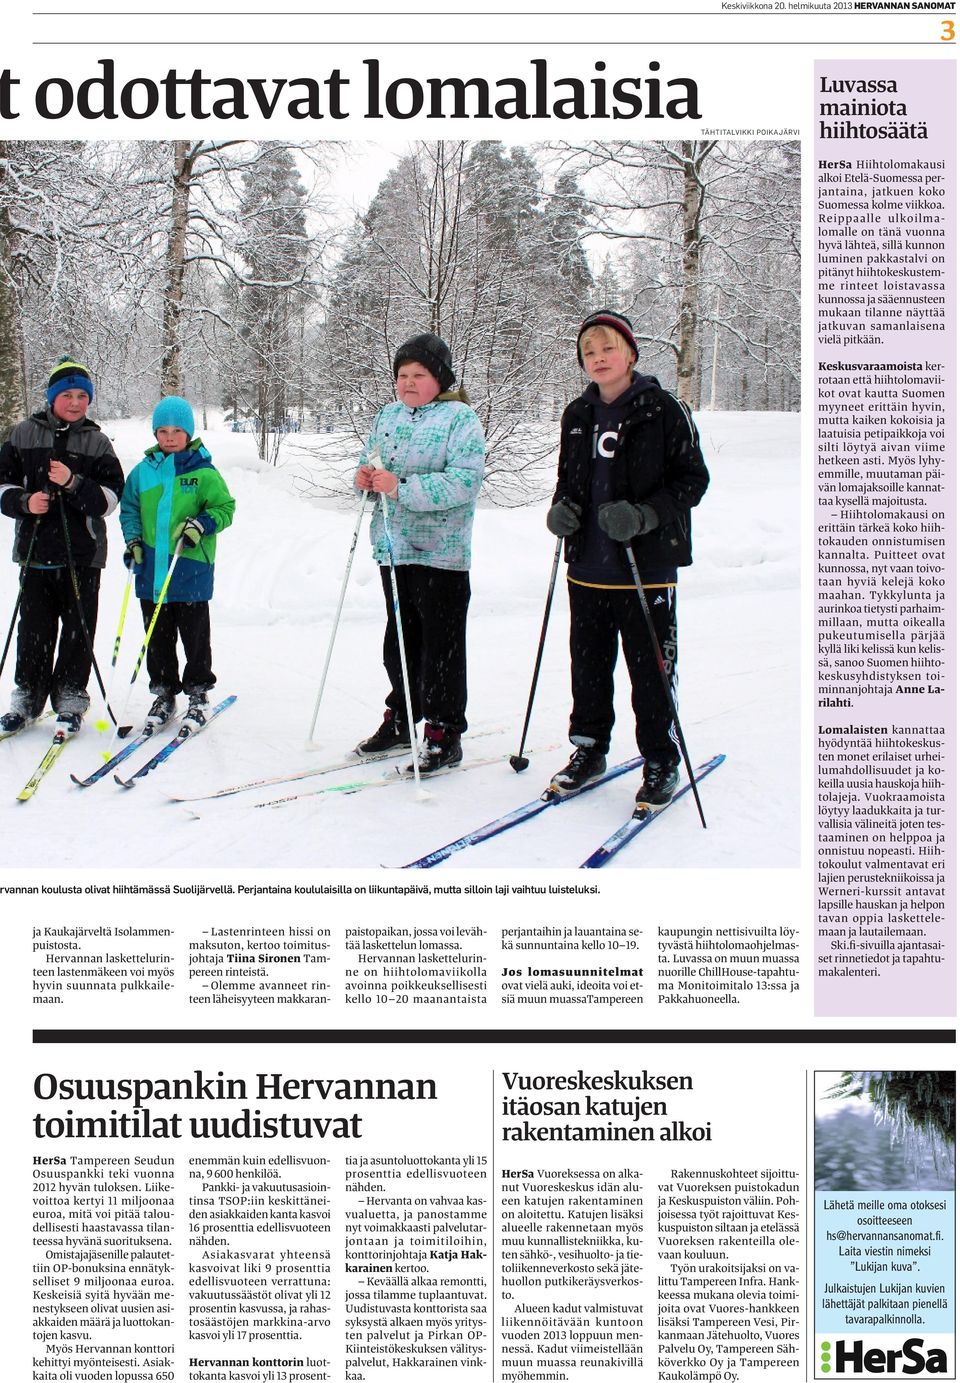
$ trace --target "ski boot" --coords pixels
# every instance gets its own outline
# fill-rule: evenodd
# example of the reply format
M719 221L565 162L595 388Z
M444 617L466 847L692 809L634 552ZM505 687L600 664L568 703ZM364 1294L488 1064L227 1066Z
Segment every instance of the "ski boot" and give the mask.
M594 780L602 776L606 769L606 757L593 744L577 746L568 764L551 778L551 788L562 795L578 791Z
M452 767L460 763L463 757L460 733L451 729L427 723L424 728L424 736L420 748L418 763L420 776L426 776L443 768ZM412 765L408 772L412 773Z
M189 693L188 708L181 721L181 730L190 733L195 733L206 725L209 702L205 691L201 690Z
M649 760L645 762L643 780L636 796L637 805L662 806L671 800L679 780L679 765L674 763L665 763Z
M409 730L405 722L398 717L394 711L387 709L381 724L375 732L356 746L355 751L359 756L381 754L410 747L411 741Z

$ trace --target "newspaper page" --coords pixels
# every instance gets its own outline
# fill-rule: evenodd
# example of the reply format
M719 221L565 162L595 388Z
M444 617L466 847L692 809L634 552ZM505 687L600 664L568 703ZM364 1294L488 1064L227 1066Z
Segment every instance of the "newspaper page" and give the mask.
M765 1377L956 1375L955 1055L956 969L956 14L951 2L707 3L701 8L494 11L18 11L9 17L0 73L0 510L13 560L0 565L5 1018L14 1090L3 1153L9 1208L11 1377L45 1383L305 1383L468 1371L501 1383L584 1383L602 1372L673 1383Z

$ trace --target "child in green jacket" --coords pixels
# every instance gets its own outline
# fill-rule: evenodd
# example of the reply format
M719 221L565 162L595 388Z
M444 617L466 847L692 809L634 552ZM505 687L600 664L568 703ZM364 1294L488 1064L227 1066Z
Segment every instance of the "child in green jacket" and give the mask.
M212 662L209 602L213 592L216 535L231 524L236 504L200 438L193 438L194 418L190 405L179 396L167 396L155 408L151 424L157 441L127 478L120 510L121 525L127 545L123 561L134 569L145 629L150 623L179 544L180 550L147 651L147 667L154 700L147 717L147 725L157 729L174 715L176 694L183 689L190 701L181 725L191 731L202 727L206 721L207 693L216 683ZM181 679L177 655L177 636L183 645L185 663Z

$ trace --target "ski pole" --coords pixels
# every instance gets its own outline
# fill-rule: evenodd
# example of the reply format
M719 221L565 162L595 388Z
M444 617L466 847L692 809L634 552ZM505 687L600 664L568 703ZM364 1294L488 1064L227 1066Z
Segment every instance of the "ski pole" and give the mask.
M519 747L517 753L509 758L510 766L518 773L529 767L529 759L522 755L529 726L535 694L539 676L548 625L557 577L563 541L562 537L557 539L548 589L542 625Z
M394 552L388 519L387 498L381 491L380 496L385 538L389 557L394 613L397 631L407 719L411 734L413 753L413 772L418 791L420 787L419 754L419 743L412 711L412 704L400 609L399 592Z
M184 540L182 536L176 544L169 567L162 585L135 664L128 688L123 708L123 713L125 716L131 698L134 685L145 657L172 578L183 549ZM117 736L116 730L106 755L109 756Z
M135 682L147 651L151 638L172 579L173 574L182 552L184 540L181 536L175 547L171 562L158 596L130 681L131 686Z
M67 518L62 495L62 489L58 488L56 495L60 514L69 575L80 625L108 718L113 721L116 735L122 738L130 732L131 726L121 726L110 706L105 685L97 661L91 636L84 611L72 549ZM106 729L106 722L96 724L98 729Z
M6 662L19 610L22 602L26 578L40 523L40 516L36 515L34 521L25 557L20 576L18 593L0 661L0 675L1 675Z
M707 827L692 765L688 753L675 701L670 686L666 667L649 606L631 546L629 542L624 545L633 580L641 603L642 610L654 653L664 692L668 702L679 745L703 829Z
M111 664L111 674L108 693L112 693L116 677L118 658L130 595L135 573L131 563L122 599L118 624L113 649Z
M321 703L332 655L335 640L344 603L347 586L359 537L369 491L362 491L359 509L340 589L340 593L329 640L319 686L314 706L308 741L312 741L315 731Z

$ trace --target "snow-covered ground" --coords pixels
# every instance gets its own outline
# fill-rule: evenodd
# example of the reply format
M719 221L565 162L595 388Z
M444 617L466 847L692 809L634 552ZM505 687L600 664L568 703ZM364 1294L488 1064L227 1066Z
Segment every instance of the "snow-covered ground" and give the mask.
M494 758L495 763L438 778L420 798L406 781L353 794L323 793L271 808L253 805L290 791L285 786L198 805L195 817L167 797L299 769L337 757L379 724L386 685L380 657L384 612L380 584L362 533L312 750L305 741L356 516L354 506L301 498L290 465L267 469L256 457L253 437L213 429L204 435L237 500L236 522L220 541L213 618L218 693L237 692L235 707L157 772L127 792L108 778L81 792L67 776L92 772L105 746L91 723L100 716L97 698L82 732L28 804L14 801L49 740L49 722L0 745L6 805L0 807L1 860L6 866L357 867L400 865L538 795L551 773L565 762L569 688L566 597L559 582L527 749L532 766L520 776L507 763L518 744L555 546L544 525L545 503L522 509L480 508L476 521L469 634L470 730L464 740L465 758ZM680 713L695 764L722 750L729 758L700 789L711 829L702 832L689 794L608 868L795 866L798 862L799 632L798 628L799 422L797 414L705 414L699 421L713 484L695 516L696 565L680 574ZM563 867L577 865L632 810L637 775L629 776L456 857L457 867ZM106 677L125 578L119 525L112 519L110 563L103 579L96 651ZM144 419L104 424L127 470L139 459L150 432ZM143 630L132 605L112 701L121 709ZM626 677L619 683L611 763L635 754ZM16 599L17 567L0 562L0 611L4 632ZM300 788L384 777L382 764L298 783ZM151 700L143 673L133 690L128 719L139 721ZM9 695L14 658L11 649L0 698ZM344 438L345 471L358 447ZM123 767L135 767L147 757L143 750Z

